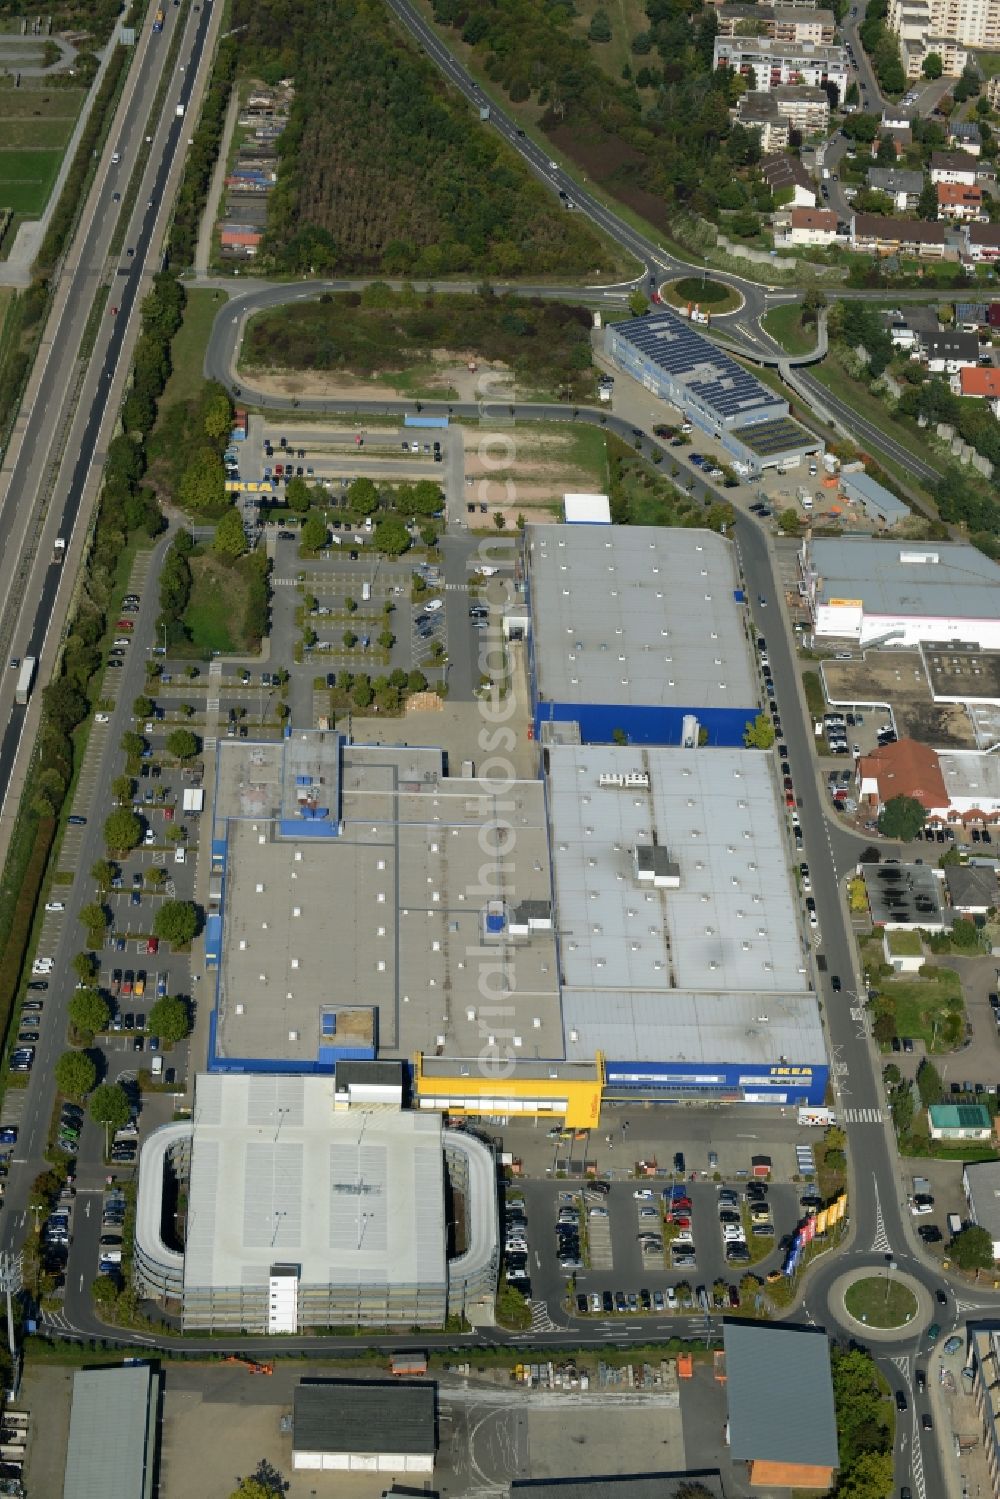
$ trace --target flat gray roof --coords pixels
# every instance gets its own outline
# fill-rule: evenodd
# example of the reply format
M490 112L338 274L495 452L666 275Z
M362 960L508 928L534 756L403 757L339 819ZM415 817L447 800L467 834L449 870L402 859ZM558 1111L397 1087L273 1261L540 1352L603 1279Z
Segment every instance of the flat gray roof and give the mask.
M909 518L911 512L910 508L890 491L865 472L841 473L840 478L840 488L850 497L856 497L863 503L867 501L880 511L893 523Z
M968 1184L971 1210L976 1224L987 1231L995 1242L1000 1239L1000 1162L989 1161L978 1163L967 1163L963 1169Z
M986 810L992 810L991 804L1000 803L1000 758L997 754L967 753L953 753L941 751L938 755L939 767L950 797L955 800L967 800L974 805L982 801Z
M649 316L626 320L612 325L615 337L626 341L673 380L681 383L723 419L739 418L743 421L757 421L769 413L780 414L788 411L787 402L761 382L678 314L662 309ZM718 38L717 46L737 46L740 39Z
M598 1050L617 1063L630 1059L636 1061L636 1081L643 1081L643 1061L716 1064L737 1063L755 1067L779 1066L784 1058L797 1065L823 1066L827 1059L818 1002L814 993L766 995L665 990L624 992L590 989L565 989L562 999L568 1054L571 1058L592 1058Z
M864 864L863 869L873 923L894 926L934 927L944 922L943 899L943 884L932 867L926 864Z
M443 1147L439 1114L384 1110L334 1111L334 1081L328 1076L199 1074L196 1080L184 1278L185 1292L228 1287L267 1287L271 1265L288 1261L299 1266L302 1287L446 1287Z
M828 1338L824 1331L760 1326L727 1320L723 1327L731 1456L737 1461L767 1461L837 1468L839 1457Z
M318 1055L323 1007L337 1010L335 1045L369 1045L376 1031L379 1055L409 1058L418 1050L477 1056L483 1043L481 971L495 965L490 1001L510 1007L512 1025L524 1036L526 1056L562 1054L554 933L538 928L512 942L506 932L493 936L485 931L486 904L497 898L513 908L524 902L552 899L543 787L539 781L493 783L441 775L441 754L398 746L345 746L341 766L340 837L283 836L268 785L281 786L276 746L224 742L214 827L228 837L218 998L217 1051L221 1057L287 1060L304 1066ZM511 822L516 835L499 855L491 829Z
M526 546L533 620L533 648L539 698L544 701L738 708L755 705L759 693L744 629L744 607L733 597L740 584L732 544L710 531L640 527L574 527L529 525Z
M63 1493L63 1499L142 1499L152 1493L155 1455L155 1430L154 1371L147 1364L76 1371L73 1381L73 1393Z
M803 930L788 865L788 846L778 805L772 756L758 751L724 748L696 750L610 746L552 747L549 752L549 813L562 973L567 987L617 994L623 991L743 991L764 997L807 990ZM656 845L678 869L670 887L637 876L635 850L642 845ZM607 776L627 778L630 783L600 783Z
M811 544L811 557L820 580L816 603L825 604L832 598L862 598L865 614L921 618L994 619L1000 607L1000 567L974 547L960 543L880 541L854 537L839 539L815 539Z
M304 1379L293 1392L293 1448L299 1452L327 1452L334 1453L432 1455L435 1451L436 1386L432 1383L378 1380L339 1380Z

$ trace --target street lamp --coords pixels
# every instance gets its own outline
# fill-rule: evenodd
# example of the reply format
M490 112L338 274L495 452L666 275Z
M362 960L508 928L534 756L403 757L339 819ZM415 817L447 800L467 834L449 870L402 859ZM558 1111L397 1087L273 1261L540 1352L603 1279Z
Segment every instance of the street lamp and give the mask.
M897 1264L891 1255L886 1255L886 1286L885 1301L888 1302L891 1282L891 1272L897 1269Z

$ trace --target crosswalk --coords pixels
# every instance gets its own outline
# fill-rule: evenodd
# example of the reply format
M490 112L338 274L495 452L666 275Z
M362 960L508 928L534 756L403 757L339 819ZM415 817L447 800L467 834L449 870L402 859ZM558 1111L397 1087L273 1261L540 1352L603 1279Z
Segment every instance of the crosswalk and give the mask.
M529 1301L531 1312L531 1326L533 1332L550 1332L555 1330L555 1325L548 1313L546 1302Z
M881 1110L877 1108L848 1108L843 1111L843 1120L846 1125L869 1123L879 1125L883 1123L883 1115Z

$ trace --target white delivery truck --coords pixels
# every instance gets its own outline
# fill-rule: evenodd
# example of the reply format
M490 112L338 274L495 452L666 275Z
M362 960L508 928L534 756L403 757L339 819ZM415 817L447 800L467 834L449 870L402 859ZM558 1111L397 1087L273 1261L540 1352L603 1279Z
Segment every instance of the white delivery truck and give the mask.
M836 1116L833 1111L826 1107L814 1106L803 1106L798 1109L797 1121L800 1126L828 1127L837 1124Z

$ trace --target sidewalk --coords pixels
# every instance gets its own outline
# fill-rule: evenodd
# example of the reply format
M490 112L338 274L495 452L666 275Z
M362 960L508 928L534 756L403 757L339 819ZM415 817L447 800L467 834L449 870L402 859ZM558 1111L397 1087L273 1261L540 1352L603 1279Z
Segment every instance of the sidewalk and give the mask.
M223 133L202 217L195 256L194 275L199 278L208 276L210 267L212 238L225 178L230 144L240 108L239 80L234 83L229 102Z

